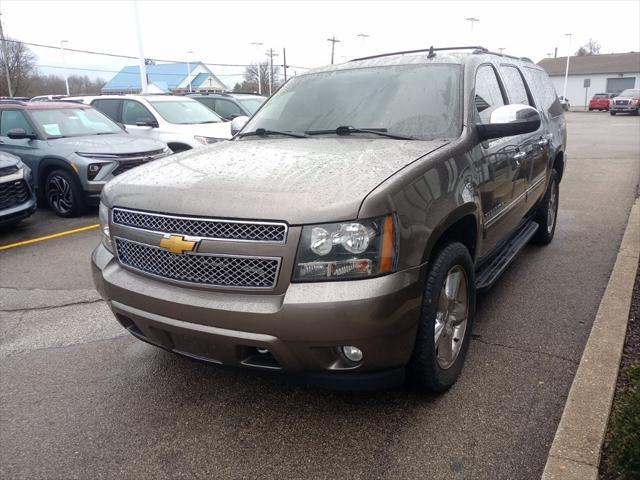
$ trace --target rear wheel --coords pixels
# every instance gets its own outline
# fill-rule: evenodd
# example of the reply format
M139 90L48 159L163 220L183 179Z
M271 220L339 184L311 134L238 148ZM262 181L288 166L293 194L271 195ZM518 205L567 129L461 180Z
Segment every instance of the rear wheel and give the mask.
M453 385L461 372L469 345L475 310L475 280L473 263L467 248L458 241L446 245L438 251L433 260L426 280L421 314L413 355L407 367L408 380L412 386L420 390L435 392L442 392Z
M540 226L533 238L533 242L542 245L548 245L553 239L557 222L557 216L559 201L559 193L558 174L556 170L552 170L547 190L537 211L534 218Z
M47 202L50 207L58 216L65 217L70 217L80 215L85 209L84 195L75 178L71 174L64 170L53 170L47 177L45 181L45 195Z

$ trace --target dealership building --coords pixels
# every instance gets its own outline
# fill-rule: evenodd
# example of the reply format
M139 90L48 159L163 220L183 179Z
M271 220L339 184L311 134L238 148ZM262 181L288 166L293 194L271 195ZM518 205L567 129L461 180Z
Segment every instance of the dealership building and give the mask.
M631 88L640 88L640 52L604 54L581 56L572 56L569 60L569 71L566 95L572 107L585 107L585 94L588 101L595 93L603 93L618 94L623 90ZM547 71L559 96L563 94L565 72L567 57L559 57L555 58L546 58L537 63Z

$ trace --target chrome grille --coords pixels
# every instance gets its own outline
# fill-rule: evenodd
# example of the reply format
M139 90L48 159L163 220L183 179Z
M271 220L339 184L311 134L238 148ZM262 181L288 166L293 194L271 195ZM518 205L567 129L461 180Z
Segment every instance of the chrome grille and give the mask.
M628 105L630 102L630 100L615 100L615 104L618 105Z
M135 211L114 207L112 219L115 224L151 231L192 236L211 239L262 242L284 243L286 239L287 225L283 223L230 221L224 220L175 216Z
M22 180L19 180L10 182L0 183L0 210L11 208L26 202L30 196L26 183Z
M226 255L190 254L173 254L161 248L150 246L119 238L115 238L116 251L120 262L124 265L145 273L177 281L211 286L253 288L272 288L276 285L280 262L280 258L260 258Z

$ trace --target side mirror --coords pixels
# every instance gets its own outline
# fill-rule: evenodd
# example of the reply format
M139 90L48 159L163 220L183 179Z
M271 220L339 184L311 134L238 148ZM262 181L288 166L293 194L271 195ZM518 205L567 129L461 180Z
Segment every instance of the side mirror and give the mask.
M249 119L249 117L245 116L239 116L234 118L231 122L231 134L234 135L236 134L242 129Z
M541 119L537 110L529 106L521 104L515 104L513 105L506 105L496 108L491 114L489 124L476 124L481 141L497 138L519 135L536 131L541 126Z
M142 119L137 119L135 125L141 127L145 127L158 128L158 123L155 119L145 118L140 118Z
M10 129L7 133L7 137L18 140L19 139L36 139L37 137L38 136L32 133L27 133L24 129L20 128L12 128L14 129Z

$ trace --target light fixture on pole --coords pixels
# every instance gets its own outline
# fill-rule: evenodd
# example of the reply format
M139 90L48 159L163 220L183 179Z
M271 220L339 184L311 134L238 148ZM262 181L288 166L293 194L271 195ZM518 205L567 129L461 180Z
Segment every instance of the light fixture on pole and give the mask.
M193 50L189 50L185 53L187 53L187 74L188 86L188 90L191 94L192 90L191 74L190 65L190 58L192 54L193 56Z
M563 34L568 37L568 49L567 53L566 66L564 82L563 91L563 99L565 103L566 101L566 94L568 78L569 67L570 63L571 45L572 33Z
M334 34L333 38L327 39L327 41L332 42L331 53L331 64L335 63L334 62L334 56L335 44L340 42L340 40L336 39Z
M498 49L501 55L503 54L503 51L507 48L503 47L499 47Z
M66 43L70 43L66 40L61 40L60 42L60 46L62 59L62 63L65 81L66 91L66 95L69 96L70 94L68 79L68 75L66 67L65 57L65 53L64 44Z
M481 20L478 18L472 17L468 17L464 19L472 24L471 25L471 32L473 32L474 28L474 24L475 22L479 22Z
M360 33L355 36L360 37L361 41L360 40L361 48L361 55L363 56L365 55L364 50L365 40L371 36L369 35L370 34Z
M262 95L261 80L261 63L262 62L258 61L257 68L257 74L258 90L258 94ZM258 49L260 49L264 44L261 42L251 42L249 43Z

